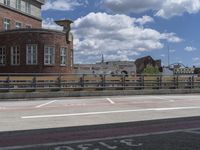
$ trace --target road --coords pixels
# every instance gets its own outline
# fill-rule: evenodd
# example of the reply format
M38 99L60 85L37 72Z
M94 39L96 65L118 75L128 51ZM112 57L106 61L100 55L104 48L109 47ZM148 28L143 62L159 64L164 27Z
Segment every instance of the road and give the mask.
M37 149L74 150L79 149L92 150L117 149L130 150L134 149L139 150L160 150L162 149L199 150L200 148L199 142L200 138L200 117L198 117L200 113L200 95L151 95L147 96L128 96L106 97L63 98L51 99L44 99L17 101L4 101L0 102L0 149L4 150L17 149Z

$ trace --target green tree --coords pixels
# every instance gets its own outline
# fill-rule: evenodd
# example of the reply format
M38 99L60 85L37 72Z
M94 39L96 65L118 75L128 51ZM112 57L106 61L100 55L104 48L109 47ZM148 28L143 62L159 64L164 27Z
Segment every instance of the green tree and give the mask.
M154 67L151 65L147 65L143 72L143 74L151 75L155 75L160 73L160 72L158 68L159 67Z

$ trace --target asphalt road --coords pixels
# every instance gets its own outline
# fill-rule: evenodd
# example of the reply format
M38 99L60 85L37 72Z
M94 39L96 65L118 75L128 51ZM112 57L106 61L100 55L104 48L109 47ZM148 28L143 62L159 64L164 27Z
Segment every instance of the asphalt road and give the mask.
M63 150L105 150L109 149L130 150L194 150L200 150L200 117L198 117L200 113L200 95L154 95L150 96L134 96L112 97L65 98L49 99L42 99L23 101L8 101L0 102L0 150L23 149L39 149L44 150L48 149ZM166 119L168 118L175 118L173 119Z

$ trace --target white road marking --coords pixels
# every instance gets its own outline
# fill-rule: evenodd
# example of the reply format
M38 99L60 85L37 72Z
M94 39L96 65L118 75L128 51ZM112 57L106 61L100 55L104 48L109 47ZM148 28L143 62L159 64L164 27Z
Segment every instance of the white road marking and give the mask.
M183 132L195 134L200 134L200 131L190 130L185 131Z
M57 101L58 100L54 100L49 102L36 106L35 108L40 108L44 106L48 105Z
M166 131L156 132L152 132L140 134L129 135L121 136L109 137L103 138L99 138L83 140L72 141L62 142L56 142L41 144L24 145L18 146L1 147L0 146L0 150L14 150L21 149L19 150L24 149L32 148L43 147L50 147L60 145L78 144L81 143L87 143L99 141L114 140L129 138L140 137L144 136L157 135L167 134L179 132L184 132L188 130L189 129L179 129L175 130ZM196 128L192 128L191 130L196 130Z
M21 119L28 119L45 118L52 118L61 117L78 116L83 116L92 115L109 114L122 113L137 112L154 111L161 111L178 110L185 110L196 109L200 109L200 105L199 107L179 107L163 108L155 108L141 109L125 110L109 111L97 112L93 112L79 113L67 114L63 114L47 115L43 115L27 116L22 116Z
M161 97L156 96L152 98L155 98L163 100L168 100L168 98L166 97L167 98L162 97ZM169 99L170 102L175 102L175 100L171 99Z
M65 106L69 107L78 106L86 106L86 104L84 103L82 104L66 104Z
M115 104L115 102L109 98L106 98L111 104Z

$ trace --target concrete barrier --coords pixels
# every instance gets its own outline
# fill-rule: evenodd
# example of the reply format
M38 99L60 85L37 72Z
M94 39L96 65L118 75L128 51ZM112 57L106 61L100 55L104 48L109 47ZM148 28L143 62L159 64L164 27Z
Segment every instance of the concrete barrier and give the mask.
M36 98L47 98L66 97L75 97L94 96L117 96L136 95L147 95L166 94L185 94L200 93L200 89L160 89L158 90L113 90L95 91L68 91L50 92L42 92L18 93L14 93L10 92L6 93L0 93L0 100L4 101L7 100L30 100Z

